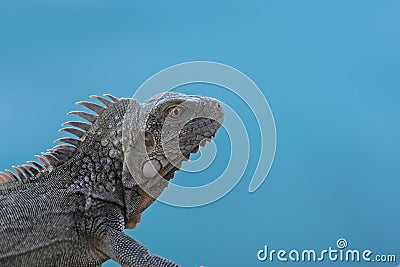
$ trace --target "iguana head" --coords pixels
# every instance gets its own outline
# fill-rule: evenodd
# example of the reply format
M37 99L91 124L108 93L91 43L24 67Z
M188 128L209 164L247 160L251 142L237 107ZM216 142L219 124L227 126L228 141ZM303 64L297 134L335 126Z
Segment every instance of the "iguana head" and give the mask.
M180 169L182 162L188 160L191 153L197 153L200 146L205 146L206 141L210 141L215 135L223 121L224 114L222 105L215 99L208 97L192 95L187 95L174 92L160 93L140 105L135 101L133 105L139 107L131 109L133 115L126 116L126 130L125 139L135 139L131 142L128 142L125 151L125 171L128 169L134 180L134 184L130 183L129 178L125 179L125 183L128 187L139 184L147 191L152 191L157 183L160 190L154 190L155 198L159 195L161 188L166 186L165 182L172 178L175 171ZM140 132L139 135L128 134L131 130Z
M206 141L210 142L221 125L224 115L222 106L219 101L212 98L178 93L169 92L157 95L145 102L143 106L149 114L145 126L145 145L149 159L143 166L143 173L144 177L149 178L154 177L156 170L164 179L170 179L174 176L174 171L180 168L183 161L188 160L191 153L197 153L200 145L205 147Z

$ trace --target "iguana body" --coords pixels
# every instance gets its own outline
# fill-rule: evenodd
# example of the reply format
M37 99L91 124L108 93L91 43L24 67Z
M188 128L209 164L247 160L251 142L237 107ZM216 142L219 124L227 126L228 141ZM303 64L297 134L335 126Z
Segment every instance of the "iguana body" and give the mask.
M145 247L123 233L124 228L134 228L141 218L141 214L163 191L182 161L198 150L199 144L212 137L218 129L223 118L223 111L218 101L207 97L191 96L175 93L168 93L158 95L141 104L132 99L118 99L109 95L110 101L100 97L94 97L102 102L106 107L87 102L78 102L97 113L93 114L82 112L70 112L89 121L91 123L73 122L64 123L74 127L60 129L77 135L79 139L63 138L56 141L67 143L56 147L37 157L41 163L31 162L14 168L15 174L8 170L0 175L0 266L96 266L111 258L125 266L179 266L173 262L151 254ZM177 144L179 148L174 150L173 144Z

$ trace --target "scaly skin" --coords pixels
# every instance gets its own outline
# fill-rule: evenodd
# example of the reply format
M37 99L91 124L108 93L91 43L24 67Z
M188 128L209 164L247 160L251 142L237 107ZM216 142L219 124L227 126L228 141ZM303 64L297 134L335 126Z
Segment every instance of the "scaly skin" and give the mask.
M94 97L103 103L106 107L84 102L77 103L97 112L96 116L81 112L71 112L88 120L88 124L68 122L64 125L75 126L61 130L76 134L78 139L64 138L57 141L68 143L57 147L37 157L41 163L31 162L14 168L16 175L9 171L0 174L0 266L96 266L111 258L124 266L180 266L170 261L149 253L148 249L123 233L126 228L133 229L140 220L142 212L151 205L166 187L183 160L187 160L191 153L197 152L199 145L214 136L223 120L223 111L219 102L211 98L174 93L158 94L142 104L132 99L120 99L107 95L112 101L99 97Z

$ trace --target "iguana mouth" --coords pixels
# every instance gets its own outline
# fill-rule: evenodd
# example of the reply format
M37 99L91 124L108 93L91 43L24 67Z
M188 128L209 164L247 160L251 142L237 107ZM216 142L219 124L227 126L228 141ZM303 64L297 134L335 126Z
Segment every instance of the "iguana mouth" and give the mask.
M173 164L169 163L165 167L160 170L159 174L167 180L170 180L174 178L175 171L179 171L181 167L182 161L174 166ZM205 137L200 141L198 145L194 147L191 151L183 154L184 159L182 160L187 162L190 158L191 153L192 154L196 154L199 152L200 146L205 147L207 143L207 142L211 143L213 138L215 138L215 133L209 137Z
M206 137L200 142L198 146L197 145L194 149L193 148L191 152L185 155L184 155L187 160L189 160L191 154L195 154L198 153L200 146L203 147L207 146L206 145L206 141L207 142L211 143L212 142L212 138L216 137L215 136L215 135L215 134L211 136L213 137Z
M212 138L215 138L215 133L208 137L204 137L195 145L190 147L192 148L187 152L185 151L181 152L182 154L172 162L164 155L160 157L152 157L143 164L142 170L145 177L149 178L153 177L157 174L167 180L171 180L174 176L174 172L180 169L183 161L187 161L190 159L190 155L198 153L200 146L205 147L207 142L212 142Z

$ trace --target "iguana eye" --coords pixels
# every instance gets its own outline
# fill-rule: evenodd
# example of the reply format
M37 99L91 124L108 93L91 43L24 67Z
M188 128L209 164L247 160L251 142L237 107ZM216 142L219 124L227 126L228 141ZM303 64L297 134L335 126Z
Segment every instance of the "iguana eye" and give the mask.
M178 118L183 114L184 110L184 108L180 106L172 106L174 107L170 107L167 111L169 116L171 116L173 118Z

